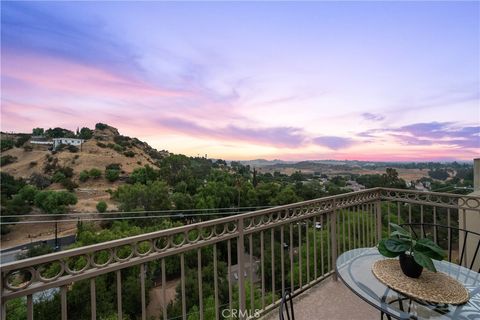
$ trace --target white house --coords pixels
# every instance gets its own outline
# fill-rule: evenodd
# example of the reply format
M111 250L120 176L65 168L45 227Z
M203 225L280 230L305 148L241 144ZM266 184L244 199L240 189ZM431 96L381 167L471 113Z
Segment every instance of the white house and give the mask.
M53 143L53 148L54 150L58 148L61 144L66 145L81 146L84 141L84 139L68 138L54 138L52 139Z

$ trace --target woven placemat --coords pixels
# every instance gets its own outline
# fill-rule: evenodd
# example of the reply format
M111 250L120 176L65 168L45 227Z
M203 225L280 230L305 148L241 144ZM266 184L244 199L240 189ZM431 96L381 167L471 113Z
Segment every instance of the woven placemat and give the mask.
M395 259L377 260L372 267L372 271L376 277L380 281L389 287L406 295L413 298L439 304L454 304L456 305L466 303L469 299L469 292L461 283L442 272L434 272L424 269L419 278L411 278L404 275L399 264L399 260Z

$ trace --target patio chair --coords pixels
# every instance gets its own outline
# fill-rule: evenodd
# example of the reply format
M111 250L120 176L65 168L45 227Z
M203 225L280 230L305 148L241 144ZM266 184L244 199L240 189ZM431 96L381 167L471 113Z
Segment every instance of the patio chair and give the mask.
M295 319L294 314L293 301L293 297L289 290L286 290L283 296L280 304L279 313L279 320L285 320L285 319L289 320L293 320ZM288 302L290 302L290 309L288 306ZM284 314L286 314L286 319L284 315Z

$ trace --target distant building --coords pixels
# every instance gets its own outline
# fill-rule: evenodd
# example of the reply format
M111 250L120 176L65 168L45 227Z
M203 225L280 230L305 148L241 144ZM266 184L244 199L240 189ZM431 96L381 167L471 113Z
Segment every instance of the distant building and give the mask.
M416 190L423 191L428 191L428 189L421 183L419 182L414 185L414 186Z
M53 148L54 150L58 148L58 146L62 145L68 145L79 146L83 144L84 140L85 139L67 138L54 138L52 139L53 143Z
M365 186L355 181L351 180L350 180L346 182L346 184L348 188L354 190L352 191L357 191L364 190L365 188Z
M38 145L51 145L54 143L50 140L49 140L43 136L32 136L29 141L31 144Z

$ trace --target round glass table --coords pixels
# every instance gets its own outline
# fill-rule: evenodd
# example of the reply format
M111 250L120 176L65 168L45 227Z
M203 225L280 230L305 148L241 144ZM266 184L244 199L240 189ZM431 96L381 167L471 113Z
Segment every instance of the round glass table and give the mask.
M463 319L467 320L480 319L480 274L469 269L444 261L434 261L437 270L447 274L463 284L470 294L470 300L463 305L435 304L410 298L388 287L379 281L374 275L372 271L373 262L386 258L378 253L377 248L360 248L348 251L339 256L337 260L336 267L337 274L342 280L348 288L368 303L378 309L389 318L402 319Z

